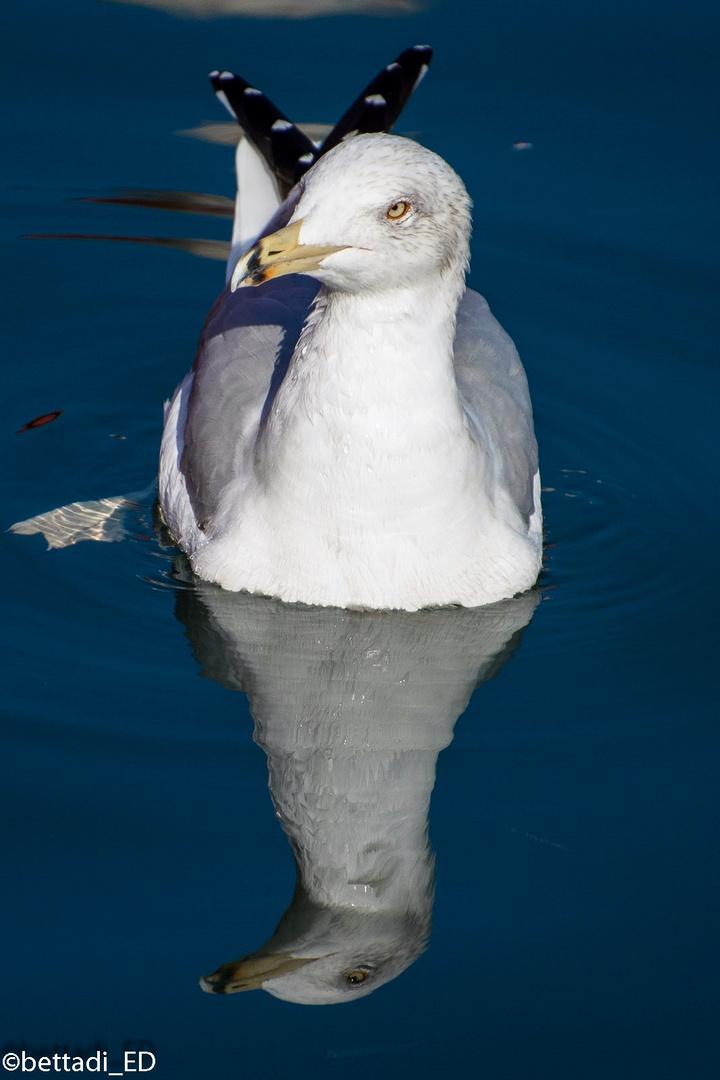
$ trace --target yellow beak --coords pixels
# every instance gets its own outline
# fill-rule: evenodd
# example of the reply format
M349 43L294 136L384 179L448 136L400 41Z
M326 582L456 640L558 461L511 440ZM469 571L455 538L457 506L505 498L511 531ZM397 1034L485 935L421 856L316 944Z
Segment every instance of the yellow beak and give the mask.
M332 254L345 249L344 247L303 245L298 243L300 230L304 222L300 220L258 240L245 254L235 267L231 279L231 288L233 292L240 287L258 285L272 278L286 274L301 273L311 274L318 269L323 259Z
M290 973L311 962L315 958L296 958L285 952L265 955L253 954L225 964L212 974L200 979L201 988L208 993L227 994L247 990L260 989L265 981Z

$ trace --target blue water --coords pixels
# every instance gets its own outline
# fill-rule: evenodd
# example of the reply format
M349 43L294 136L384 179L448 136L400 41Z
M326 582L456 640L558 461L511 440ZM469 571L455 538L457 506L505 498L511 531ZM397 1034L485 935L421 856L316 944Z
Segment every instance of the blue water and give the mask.
M2 16L2 356L3 526L56 506L144 488L155 472L163 402L189 367L205 312L222 284L222 264L154 246L23 238L58 233L228 238L225 220L78 201L130 187L232 193L232 151L176 133L223 117L205 79L209 69L228 67L255 81L297 121L333 121L377 69L408 45L427 41L437 50L430 73L397 125L446 157L464 178L476 204L471 285L483 292L520 349L531 382L541 454L548 547L540 601L512 660L476 693L439 758L429 817L437 887L429 948L406 971L364 999L331 1008L297 1006L258 992L218 998L200 993L197 978L264 943L292 899L293 860L267 790L267 768L245 697L220 670L183 587L142 506L123 544L84 544L48 554L41 538L1 534L4 593L2 991L0 1042L8 1048L101 1047L117 1061L125 1044L153 1049L158 1079L341 1077L360 1071L382 1079L477 1075L490 1080L709 1080L718 1076L717 643L717 222L717 8L708 2L508 3L438 2L415 14L283 20L232 18L184 19L146 7L90 0L6 0ZM26 420L59 409L57 422L16 435Z

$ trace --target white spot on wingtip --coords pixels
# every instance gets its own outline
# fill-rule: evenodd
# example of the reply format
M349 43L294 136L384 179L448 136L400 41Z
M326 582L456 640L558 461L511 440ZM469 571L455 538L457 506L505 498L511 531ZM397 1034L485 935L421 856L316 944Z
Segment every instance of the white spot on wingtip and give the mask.
M225 94L222 90L216 90L216 95L218 99L225 107L233 118L237 119L236 115L234 110L230 104L228 99Z
M372 105L386 105L387 103L386 99L380 94L372 94L367 96L364 100L365 104Z
M247 96L253 96L257 97L259 96L263 96L262 91L252 87L248 87L242 92Z
M222 71L216 73L218 78L223 81L232 81L235 77L233 73L229 71Z
M278 131L286 131L292 129L294 125L289 121L280 119L276 119L271 126L271 130Z
M311 153L306 153L298 158L298 163L304 164L313 162L315 159L315 155Z
M389 72L391 71L400 69L400 65L396 62L393 62L385 68L385 71Z

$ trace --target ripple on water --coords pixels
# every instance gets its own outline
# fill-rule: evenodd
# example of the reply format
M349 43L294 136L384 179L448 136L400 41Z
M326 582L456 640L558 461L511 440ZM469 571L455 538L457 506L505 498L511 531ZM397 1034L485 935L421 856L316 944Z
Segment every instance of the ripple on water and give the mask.
M643 430L642 419L631 433L580 414L576 402L567 406L568 425L561 424L564 408L556 404L555 423L543 441L543 503L546 532L545 570L541 579L548 622L544 646L588 647L615 638L622 620L632 619L637 626L657 617L659 598L666 612L706 588L699 567L684 566L682 573L674 572L678 552L683 550L685 521L697 519L701 509L670 463L648 448L652 444ZM559 462L577 462L573 467Z

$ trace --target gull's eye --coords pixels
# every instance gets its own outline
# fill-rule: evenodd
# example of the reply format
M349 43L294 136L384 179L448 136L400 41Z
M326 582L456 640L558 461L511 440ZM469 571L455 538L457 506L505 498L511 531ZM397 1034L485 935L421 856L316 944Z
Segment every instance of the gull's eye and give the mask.
M398 221L407 215L411 208L411 205L408 201L400 200L391 205L386 212L386 219L393 221Z
M347 983L351 985L357 985L363 983L370 975L370 969L366 968L356 968L346 973L345 978Z

